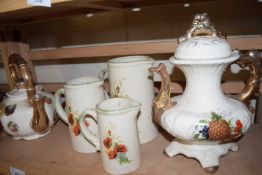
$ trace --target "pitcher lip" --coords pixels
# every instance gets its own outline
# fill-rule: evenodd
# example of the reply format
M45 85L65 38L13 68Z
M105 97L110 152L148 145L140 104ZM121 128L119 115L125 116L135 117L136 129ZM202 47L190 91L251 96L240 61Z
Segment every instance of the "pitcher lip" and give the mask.
M117 98L113 98L107 99L97 104L96 109L97 112L107 114L116 114L125 113L123 112L131 111L140 107L141 105L142 104L138 102L128 98L123 97L119 97ZM101 105L103 105L103 104L108 102L109 101L115 101L120 99L121 100L125 100L130 102L133 104L128 107L126 107L119 109L111 109L105 110L107 109L101 109Z
M151 64L155 62L155 61L152 57L144 55L137 55L133 56L128 56L118 57L110 60L106 63L110 66L124 66L121 64L125 64L126 66L130 66L142 64L149 63Z
M103 84L103 80L96 76L85 76L76 78L70 80L65 83L64 87L69 88L79 87L93 84L97 84L100 85L100 84L102 85ZM71 83L71 84L69 83L73 81L77 81L79 80L81 82L77 83ZM87 79L94 79L94 81L87 81ZM86 81L82 81L82 83L80 80L83 80L86 79Z
M169 62L173 63L174 64L181 65L179 64L183 65L187 65L191 64L196 65L201 65L216 64L220 64L232 62L237 61L235 60L239 59L240 55L238 51L236 50L234 51L232 51L232 53L229 57L216 59L210 59L194 60L188 60L176 59L175 56L173 56L169 58Z

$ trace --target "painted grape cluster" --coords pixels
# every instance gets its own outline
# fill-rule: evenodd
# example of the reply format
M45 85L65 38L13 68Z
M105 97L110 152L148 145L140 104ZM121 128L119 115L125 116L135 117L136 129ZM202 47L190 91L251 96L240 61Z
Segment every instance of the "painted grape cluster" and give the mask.
M109 159L113 160L117 160L121 166L122 165L128 163L130 163L130 161L126 155L127 151L127 147L123 144L119 142L121 141L115 141L118 139L114 139L110 130L107 132L107 136L103 141L103 143L105 151L107 154Z

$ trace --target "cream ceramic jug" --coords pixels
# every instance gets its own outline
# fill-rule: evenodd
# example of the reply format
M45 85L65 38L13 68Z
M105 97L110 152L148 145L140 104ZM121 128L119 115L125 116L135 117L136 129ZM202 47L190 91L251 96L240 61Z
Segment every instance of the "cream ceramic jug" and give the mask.
M98 103L102 101L106 98L106 94L104 90L104 84L103 80L95 76L87 76L85 77L81 77L70 80L65 83L64 87L56 91L55 96L55 106L58 114L63 121L68 124L69 132L72 144L75 151L82 153L91 153L96 152L96 148L85 139L80 131L79 120L80 115L84 109L94 109ZM62 94L65 96L66 106L65 111L63 108L60 101L60 98ZM91 125L93 126L89 126L93 133L96 133L98 129L97 129L96 125Z
M21 139L30 140L39 138L49 133L56 119L54 116L53 95L49 93L41 91L43 87L39 86L35 86L30 72L25 61L19 54L14 54L9 57L9 66L11 77L16 88L10 92L6 93L7 97L3 102L3 114L0 115L0 119L3 126L4 131L10 135L16 140ZM15 68L18 68L22 75L22 79L19 79L17 71L19 71Z
M125 174L130 173L138 169L141 163L140 149L140 145L139 141L137 123L137 116L139 111L140 105L138 102L125 98L112 98L103 101L98 104L95 111L89 110L85 110L81 115L79 123L81 131L88 141L95 145L98 150L100 150L104 169L111 174ZM88 127L93 125L97 125L99 129L99 134L95 133ZM86 123L89 123L87 128Z
M170 100L170 81L169 76L163 64L156 68L151 68L150 70L160 74L162 81L160 92L153 102L154 114L156 120L162 127L176 138L165 150L168 156L173 156L181 153L181 154L198 159L207 172L211 173L217 170L219 163L219 157L225 154L230 150L237 151L237 145L234 140L243 135L249 128L251 121L250 122L251 113L244 103L254 91L258 81L258 69L250 55L240 59L240 53L237 51L232 51L228 43L223 39L218 37L215 28L211 25L207 16L203 15L197 15L193 21L192 27L182 39L176 49L175 55L168 60L184 72L186 79L186 87L183 94ZM242 67L248 67L251 75L246 87L241 94L234 98L225 95L221 89L221 78L224 71L234 61Z
M140 143L146 143L152 140L157 137L158 131L156 125L153 121L152 116L152 101L154 97L154 83L152 79L152 74L148 72L148 68L152 66L155 60L150 57L146 56L124 56L126 57L121 57L109 60L107 63L108 67L107 69L110 87L110 93L111 97L124 97L129 98L141 103L140 112L138 118L138 126Z

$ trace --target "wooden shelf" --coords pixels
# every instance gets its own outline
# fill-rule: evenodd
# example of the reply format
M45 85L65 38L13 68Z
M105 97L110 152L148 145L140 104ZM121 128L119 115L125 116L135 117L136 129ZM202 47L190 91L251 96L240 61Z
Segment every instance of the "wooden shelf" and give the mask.
M157 54L174 53L175 49L178 44L176 39L169 39L167 40L153 40L132 42L110 43L106 44L86 45L79 46L75 47L71 47L69 46L65 48L47 49L35 50L31 51L31 60L44 60L61 59L86 58L101 57L108 56L106 57L115 56L129 55L148 54ZM262 37L252 37L250 38L231 38L227 39L228 42L233 49L244 50L257 50L262 49Z
M0 0L0 14L1 24L8 25L12 24L13 25L23 24L35 22L44 21L56 18L69 17L69 16L80 15L89 13L93 13L109 11L122 11L129 8L138 7L142 8L155 6L168 5L180 5L182 0L164 0L158 1L136 0L76 0L51 0L51 8L42 7L36 6L31 6L27 4L26 0ZM198 3L205 2L202 0L188 0L184 2L191 3ZM209 1L220 2L218 1L224 2L221 0L211 0Z
M73 174L75 175L90 174L98 175L107 173L103 169L99 153L83 154L73 151L70 140L67 126L60 121L54 126L50 134L40 139L29 141L20 140L18 141L13 140L10 136L4 135L0 136L0 174L9 174L9 166L23 170L27 174L49 175L58 174ZM172 158L166 157L162 152L172 139L172 138L163 131L156 139L148 143L141 145L142 157L142 165L137 171L132 173L141 175L146 174L157 175L162 174L169 175L201 175L205 174L199 163L193 159L189 159L180 155ZM216 175L224 175L228 174L233 175L260 175L262 171L261 161L262 159L262 129L257 125L252 125L250 129L244 137L239 142L239 150L236 152L231 152L220 159L220 166Z

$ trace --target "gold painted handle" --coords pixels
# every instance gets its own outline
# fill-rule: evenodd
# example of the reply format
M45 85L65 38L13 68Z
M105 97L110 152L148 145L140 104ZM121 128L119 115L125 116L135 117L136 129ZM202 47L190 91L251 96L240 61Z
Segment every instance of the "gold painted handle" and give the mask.
M10 76L13 83L16 88L25 88L27 92L28 102L31 107L33 104L32 99L33 101L33 95L34 97L35 93L34 81L33 81L31 73L27 66L27 64L23 58L18 54L13 54L9 56L9 64ZM21 74L22 75L22 79L17 75ZM21 72L18 72L19 71Z
M260 76L259 69L259 62L258 64L259 58L259 52L253 51L249 51L248 53L243 56L237 61L235 63L239 65L241 68L245 68L247 67L249 68L250 76L247 82L245 87L241 93L237 95L237 97L240 101L245 102L258 90L259 86L259 80Z

